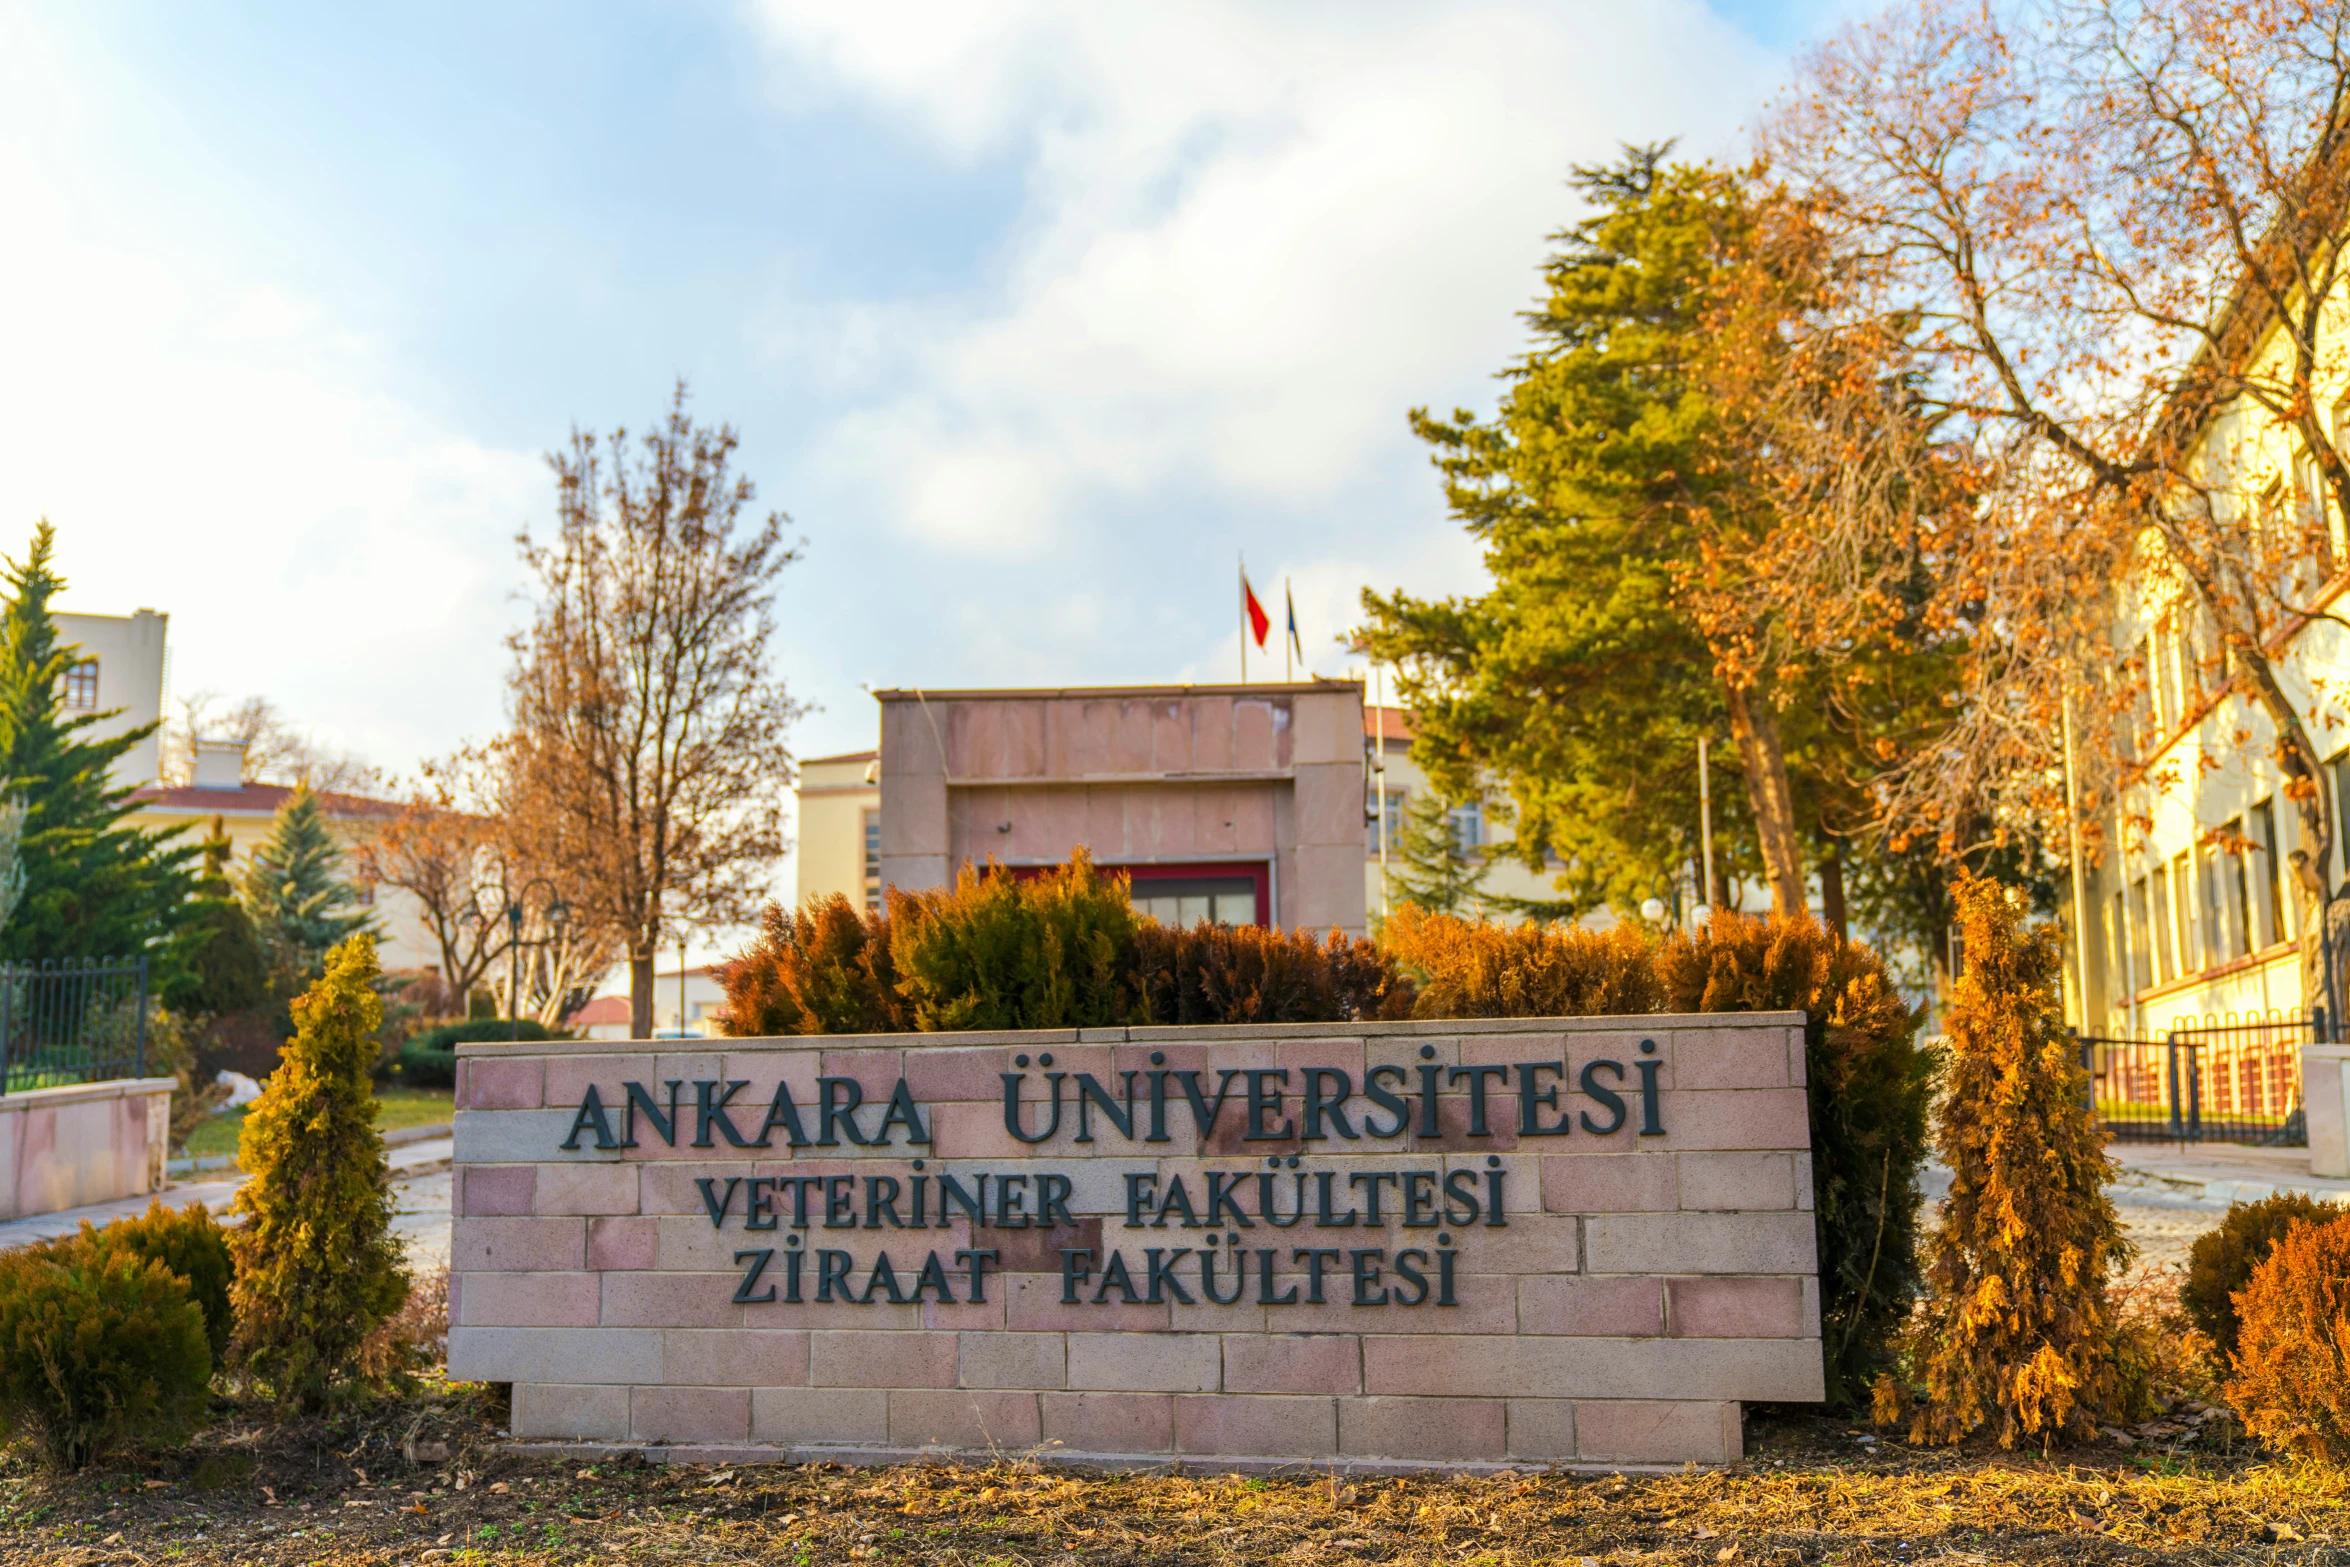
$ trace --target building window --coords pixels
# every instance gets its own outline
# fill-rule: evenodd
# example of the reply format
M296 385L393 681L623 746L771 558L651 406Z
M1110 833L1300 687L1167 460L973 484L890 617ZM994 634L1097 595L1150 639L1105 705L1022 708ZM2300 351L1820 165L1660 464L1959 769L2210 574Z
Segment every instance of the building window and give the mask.
M2171 879L2175 921L2176 950L2181 974L2190 973L2205 965L2198 959L2193 914L2193 873L2190 853L2183 851L2173 858Z
M2208 845L2199 845L2195 851L2199 919L2202 927L2201 954L2204 968L2214 967L2224 961L2227 955L2220 895L2220 873L2214 850Z
M2130 926L2133 939L2130 968L2132 993L2149 988L2153 984L2152 933L2150 928L2148 880L2142 876L2130 888Z
M2272 944L2286 939L2287 934L2280 862L2281 850L2273 798L2260 801L2253 810L2261 861L2261 877L2267 923L2263 933L2266 942Z
M2225 880L2231 903L2232 946L2230 957L2248 956L2257 943L2253 922L2249 875L2244 848L2244 820L2240 817L2230 820L2222 830L2228 845Z
M1461 852L1465 854L1473 854L1483 845L1483 819L1481 803L1471 802L1456 807L1446 814Z
M2151 930L2149 943L2157 983L2166 983L2178 975L2172 942L2172 918L2170 878L2166 867L2158 865L2150 873L2151 897Z
M80 711L95 711L99 702L99 661L93 658L83 660L70 667L64 675L64 701L67 708Z
M1366 828L1366 855L1371 858L1378 858L1382 845L1382 831L1384 827L1384 844L1390 854L1394 853L1400 844L1405 796L1405 791L1398 789L1383 790L1383 805L1384 821L1373 820Z
M1250 927L1256 919L1256 883L1248 877L1204 877L1200 878L1135 880L1130 887L1130 902L1136 912L1150 916L1163 925L1185 928L1201 923Z
M879 912L882 904L882 886L880 864L880 826L878 809L867 808L862 813L862 876L865 910L870 913Z

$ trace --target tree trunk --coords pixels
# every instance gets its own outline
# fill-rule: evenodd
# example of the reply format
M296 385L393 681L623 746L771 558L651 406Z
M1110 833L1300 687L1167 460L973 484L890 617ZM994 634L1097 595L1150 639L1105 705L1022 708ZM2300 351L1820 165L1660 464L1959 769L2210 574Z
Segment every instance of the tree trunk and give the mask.
M1840 942L1849 938L1841 858L1840 853L1830 853L1820 862L1820 876L1822 888L1822 914L1824 922Z
M655 976L656 954L649 951L641 955L632 954L629 960L631 1012L631 1038L642 1040L652 1038L654 1023Z
M1773 711L1764 693L1725 683L1725 699L1741 761L1775 913L1792 916L1806 912L1804 874L1783 747Z

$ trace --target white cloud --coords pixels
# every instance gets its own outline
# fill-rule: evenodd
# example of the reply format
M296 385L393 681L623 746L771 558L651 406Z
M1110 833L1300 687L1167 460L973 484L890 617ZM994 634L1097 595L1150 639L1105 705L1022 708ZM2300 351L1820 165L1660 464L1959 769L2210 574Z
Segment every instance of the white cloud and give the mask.
M10 213L11 242L0 248L0 444L0 550L16 556L40 515L57 524L71 610L122 614L141 604L170 612L173 689L264 695L333 744L394 767L495 724L514 525L544 505L546 481L535 454L491 450L442 424L401 394L389 354L366 331L274 274L260 241L274 226L186 196L149 155L160 127L135 124L142 95L99 55L79 50L22 8L0 14L0 210Z
M1543 237L1568 217L1567 167L1609 156L1618 142L1688 133L1692 149L1726 144L1740 110L1764 89L1774 62L1743 36L1689 0L1620 5L1114 7L1053 0L994 6L765 2L752 11L773 46L831 88L899 117L953 160L1016 154L1026 177L1026 208L991 298L946 312L908 311L867 326L899 332L895 390L843 415L827 442L834 482L881 483L891 519L922 538L964 548L1041 543L1089 501L1145 496L1178 481L1290 507L1327 501L1360 481L1368 457L1395 444L1404 406L1478 391L1520 337L1510 310L1530 298Z

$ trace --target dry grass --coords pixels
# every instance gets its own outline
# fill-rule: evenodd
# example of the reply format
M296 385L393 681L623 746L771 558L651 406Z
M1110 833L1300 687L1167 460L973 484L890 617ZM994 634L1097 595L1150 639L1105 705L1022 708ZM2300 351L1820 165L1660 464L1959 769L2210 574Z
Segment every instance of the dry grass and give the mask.
M2102 1450L2052 1462L1975 1451L1918 1451L1801 1413L1750 1421L1750 1459L1726 1470L1655 1475L1522 1475L1444 1479L1065 1474L1020 1454L987 1466L745 1466L729 1470L517 1455L496 1439L497 1410L482 1391L431 1384L407 1401L377 1403L333 1426L274 1426L233 1410L189 1452L68 1479L13 1463L0 1474L0 1560L88 1567L100 1562L269 1563L754 1563L809 1567L849 1560L973 1567L1164 1563L1410 1564L2068 1562L2199 1563L2342 1560L2350 1540L2350 1491L2337 1471L2264 1461L2210 1434L2180 1453Z

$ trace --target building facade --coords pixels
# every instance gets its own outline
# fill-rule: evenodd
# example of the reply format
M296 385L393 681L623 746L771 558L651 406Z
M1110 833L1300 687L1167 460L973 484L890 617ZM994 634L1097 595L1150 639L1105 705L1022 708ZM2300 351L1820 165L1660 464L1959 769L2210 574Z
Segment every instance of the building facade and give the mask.
M1362 687L1352 682L1318 680L1284 684L876 693L880 704L878 871L880 883L915 890L949 885L962 866L993 862L1015 869L1058 864L1083 847L1101 868L1129 875L1138 907L1170 921L1197 917L1363 934L1367 924L1363 870L1365 801Z
M799 766L795 906L804 907L812 899L840 893L858 907L871 911L880 909L882 888L879 856L881 794L877 750L802 760Z
M111 739L162 720L168 685L167 614L141 607L128 617L58 613L53 615L59 642L77 651L64 679L63 704L69 717L96 717L86 734L94 739ZM123 754L112 767L110 776L117 787L151 783L160 777L161 735L156 729Z

